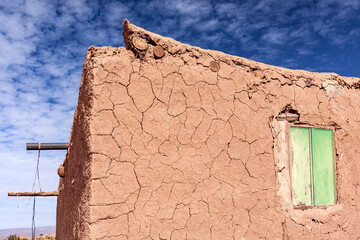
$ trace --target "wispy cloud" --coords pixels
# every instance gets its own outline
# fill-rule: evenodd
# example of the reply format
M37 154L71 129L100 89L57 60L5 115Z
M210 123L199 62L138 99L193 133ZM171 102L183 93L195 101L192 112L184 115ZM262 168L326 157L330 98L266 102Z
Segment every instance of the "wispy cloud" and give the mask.
M287 29L272 29L268 31L262 36L262 40L266 41L271 44L283 44L287 42L288 42L288 33Z

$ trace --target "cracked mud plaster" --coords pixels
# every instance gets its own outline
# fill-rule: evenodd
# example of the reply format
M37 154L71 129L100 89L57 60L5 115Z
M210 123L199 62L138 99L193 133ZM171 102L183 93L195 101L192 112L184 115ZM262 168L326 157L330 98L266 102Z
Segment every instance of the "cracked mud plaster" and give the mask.
M332 73L314 73L271 66L218 52L197 48L148 32L125 21L123 34L126 48L100 47L90 47L86 56L78 104L75 114L68 153L64 162L65 177L60 180L57 214L57 239L340 239L357 239L360 235L360 166L358 144L360 140L360 108L359 79L342 77ZM334 206L301 210L291 206L287 131L290 123L275 120L277 115L289 111L295 111L301 116L298 123L319 127L334 127L337 204ZM148 50L137 54L128 41L132 35L147 38L149 45ZM164 57L155 60L152 52L155 46L161 46L165 51ZM219 64L219 71L215 72L210 69L210 63L214 61Z

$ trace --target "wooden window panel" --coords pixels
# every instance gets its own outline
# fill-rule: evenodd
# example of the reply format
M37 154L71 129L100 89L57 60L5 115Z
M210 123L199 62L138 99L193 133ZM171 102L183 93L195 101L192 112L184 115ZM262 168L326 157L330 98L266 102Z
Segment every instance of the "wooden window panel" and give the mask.
M313 191L313 205L316 206L331 205L335 204L336 200L335 191L334 162L333 155L334 157L333 148L333 133L331 129L311 129L311 145L312 159Z
M291 168L292 197L293 205L312 205L311 175L311 171L310 167L311 163L309 129L300 127L290 127L290 140Z

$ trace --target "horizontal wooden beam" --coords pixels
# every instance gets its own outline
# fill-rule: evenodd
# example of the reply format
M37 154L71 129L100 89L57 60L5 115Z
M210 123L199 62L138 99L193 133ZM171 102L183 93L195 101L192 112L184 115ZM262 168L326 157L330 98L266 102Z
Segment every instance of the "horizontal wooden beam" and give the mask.
M69 143L26 143L26 149L29 150L67 150L69 146Z
M51 196L58 196L59 194L59 192L57 191L17 191L19 192L13 191L9 191L8 194L8 196L40 196L44 197Z
M287 120L285 121L291 122L298 121L299 119L299 114L293 113L283 113L279 114L276 118L278 121L282 121Z

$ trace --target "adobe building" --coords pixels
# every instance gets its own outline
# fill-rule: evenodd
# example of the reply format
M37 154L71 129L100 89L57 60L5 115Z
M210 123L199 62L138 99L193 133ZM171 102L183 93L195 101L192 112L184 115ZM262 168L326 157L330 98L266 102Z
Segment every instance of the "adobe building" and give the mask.
M360 79L340 76L333 73L316 73L275 67L219 52L193 47L139 28L125 20L123 36L126 47L90 47L86 56L77 106L71 133L70 145L64 162L65 174L60 180L57 210L57 239L230 239L358 239L360 235Z

